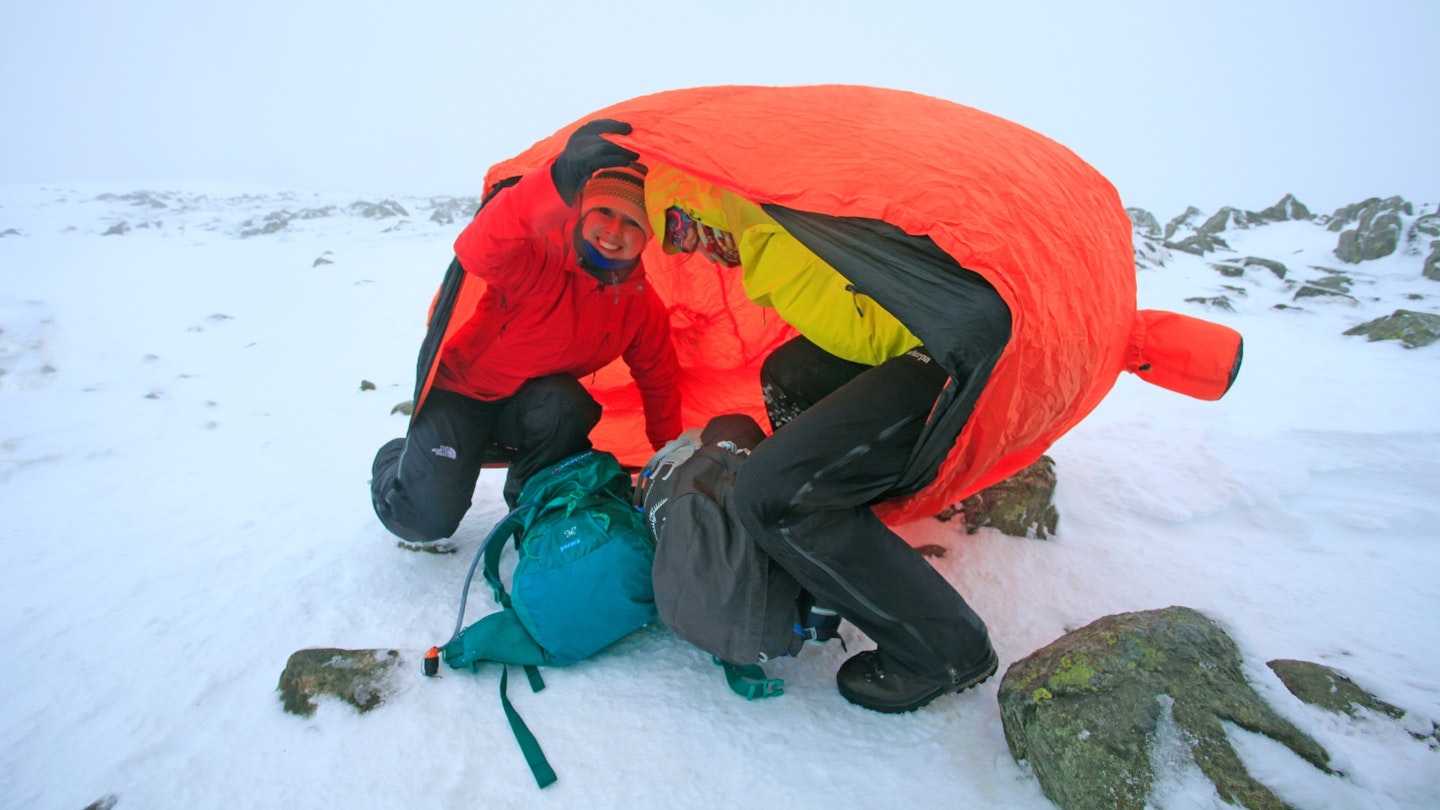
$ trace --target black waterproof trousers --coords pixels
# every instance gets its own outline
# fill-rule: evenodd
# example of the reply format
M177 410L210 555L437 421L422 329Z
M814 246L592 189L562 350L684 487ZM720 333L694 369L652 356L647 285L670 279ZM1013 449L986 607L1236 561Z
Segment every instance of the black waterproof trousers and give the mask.
M371 491L375 512L387 529L404 540L421 544L452 536L470 506L478 476L485 463L509 462L503 496L512 509L526 480L536 471L592 447L587 435L600 419L601 407L579 383L569 375L555 375L529 380L512 397L494 402L479 401L450 391L432 389L404 439L393 440L380 447L372 467Z
M802 337L781 346L763 364L761 380L775 432L754 450L737 475L734 494L739 517L758 544L824 606L834 609L875 641L888 665L920 678L941 678L950 670L966 671L990 651L986 625L951 585L919 554L875 516L868 505L883 499L902 473L928 415L949 375L921 348L872 368L833 357Z

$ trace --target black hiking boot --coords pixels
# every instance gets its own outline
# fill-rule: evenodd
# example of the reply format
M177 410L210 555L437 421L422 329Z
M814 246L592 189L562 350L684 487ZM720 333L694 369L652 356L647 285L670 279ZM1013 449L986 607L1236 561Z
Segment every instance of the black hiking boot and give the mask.
M952 669L933 678L917 678L887 668L884 657L879 650L861 652L845 662L837 671L837 685L842 696L851 703L876 711L888 713L902 713L919 709L941 695L965 690L986 680L997 671L998 659L989 643L977 664L964 670Z

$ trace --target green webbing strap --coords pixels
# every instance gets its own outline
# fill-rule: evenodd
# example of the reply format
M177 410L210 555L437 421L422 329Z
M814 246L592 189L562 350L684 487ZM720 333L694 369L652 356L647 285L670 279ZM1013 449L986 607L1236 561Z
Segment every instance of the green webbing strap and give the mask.
M712 661L723 668L727 681L732 691L748 700L754 700L780 696L784 694L784 680L767 678L762 668L758 664L740 665L733 664L712 656Z
M537 693L545 688L545 684L537 666L533 665L524 665L524 670L528 678L532 691Z
M536 739L513 707L507 695L508 667L504 665L500 682L500 696L503 708L517 742L537 782L539 788L545 788L557 781L557 777L543 753ZM526 667L528 671L534 667Z

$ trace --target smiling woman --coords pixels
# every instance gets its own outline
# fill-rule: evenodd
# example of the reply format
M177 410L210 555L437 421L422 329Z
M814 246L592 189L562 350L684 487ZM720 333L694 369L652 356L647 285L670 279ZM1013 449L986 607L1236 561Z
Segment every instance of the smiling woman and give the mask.
M639 259L647 241L642 169L632 166L636 154L602 136L629 133L629 127L614 121L596 121L577 128L551 160L497 186L456 241L454 260L436 305L431 334L422 348L421 385L407 436L382 446L372 466L372 503L382 523L402 540L425 547L453 534L468 510L481 468L489 462L509 462L504 498L513 509L527 479L542 468L591 448L589 433L601 416L601 407L580 381L618 360L630 369L645 415L644 434L652 451L681 433L678 363L670 337L668 312L645 275ZM471 290L464 313L454 318L453 291Z
M582 193L579 247L585 259L605 269L614 269L624 265L633 266L645 245L649 235L649 221L645 208L643 166L606 169L596 173L587 183Z

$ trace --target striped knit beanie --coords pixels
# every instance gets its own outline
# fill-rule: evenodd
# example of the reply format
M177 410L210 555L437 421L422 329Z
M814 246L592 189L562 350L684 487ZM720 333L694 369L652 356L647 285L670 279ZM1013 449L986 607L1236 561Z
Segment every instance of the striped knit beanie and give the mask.
M597 207L607 207L632 219L644 228L648 237L650 233L650 224L645 210L644 193L644 167L639 164L632 164L626 167L602 169L591 177L584 188L581 203L581 215Z

